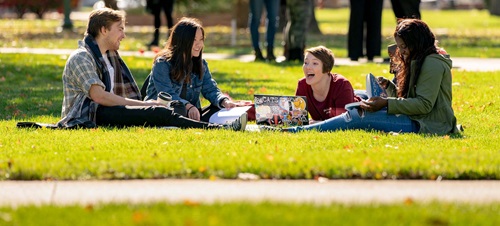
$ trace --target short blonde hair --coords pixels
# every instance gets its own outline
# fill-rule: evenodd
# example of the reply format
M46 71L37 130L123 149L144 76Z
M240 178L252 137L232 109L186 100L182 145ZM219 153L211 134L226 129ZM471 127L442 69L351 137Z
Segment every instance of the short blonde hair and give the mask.
M96 38L98 37L100 29L103 27L107 28L105 29L110 29L113 23L123 21L125 21L125 17L122 12L108 8L101 8L92 11L89 16L89 19L86 34L89 34Z

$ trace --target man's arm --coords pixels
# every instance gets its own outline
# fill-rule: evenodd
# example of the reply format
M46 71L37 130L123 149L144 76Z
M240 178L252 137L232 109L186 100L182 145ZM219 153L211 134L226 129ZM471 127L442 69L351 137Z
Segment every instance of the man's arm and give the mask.
M148 106L161 105L155 101L141 101L132 99L124 98L122 97L109 92L106 92L103 87L95 84L94 84L90 86L89 94L91 99L95 102L101 105L106 106L127 106L125 105L132 106Z

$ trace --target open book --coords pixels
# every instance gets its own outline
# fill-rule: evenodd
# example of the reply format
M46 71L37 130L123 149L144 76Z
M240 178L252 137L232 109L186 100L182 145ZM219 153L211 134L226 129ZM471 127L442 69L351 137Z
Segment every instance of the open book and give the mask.
M378 79L372 74L370 73L366 75L366 94L368 98L368 99L374 96L387 97L387 93L386 93L385 89L382 88L378 82ZM350 103L345 105L345 109L348 110L358 107L361 103L361 100L360 102L356 102Z
M226 109L224 108L214 114L210 117L209 122L212 123L224 124L232 122L239 118L241 115L251 108L251 106L244 106L242 107L235 107L230 109Z

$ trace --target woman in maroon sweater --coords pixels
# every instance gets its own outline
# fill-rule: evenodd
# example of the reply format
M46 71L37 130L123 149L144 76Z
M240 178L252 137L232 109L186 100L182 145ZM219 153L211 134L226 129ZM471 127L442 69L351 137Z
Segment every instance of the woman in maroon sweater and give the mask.
M304 77L298 81L296 92L296 95L301 96L307 96L308 110L310 115L313 119L311 123L318 121L322 121L341 114L346 111L344 107L349 103L350 103L362 100L355 95L352 85L346 78L339 74L335 74L331 73L334 63L334 57L332 52L327 48L323 46L318 46L305 50L305 54L303 67Z

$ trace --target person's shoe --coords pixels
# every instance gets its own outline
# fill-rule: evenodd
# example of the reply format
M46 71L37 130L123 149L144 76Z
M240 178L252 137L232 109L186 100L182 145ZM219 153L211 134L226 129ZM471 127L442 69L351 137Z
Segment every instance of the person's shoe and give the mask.
M245 111L239 118L232 122L224 125L225 130L226 129L230 129L236 131L245 131L246 125L248 120L248 116L246 112Z
M274 55L274 51L273 49L275 48L269 47L267 49L267 53L266 60L270 62L272 62L276 60L276 56Z
M255 59L254 61L256 62L261 61L265 61L265 58L263 56L261 51L260 50L256 50L255 53Z
M265 125L261 125L260 127L259 125L259 130L262 131L270 131L283 132L284 130L282 128L278 127Z

